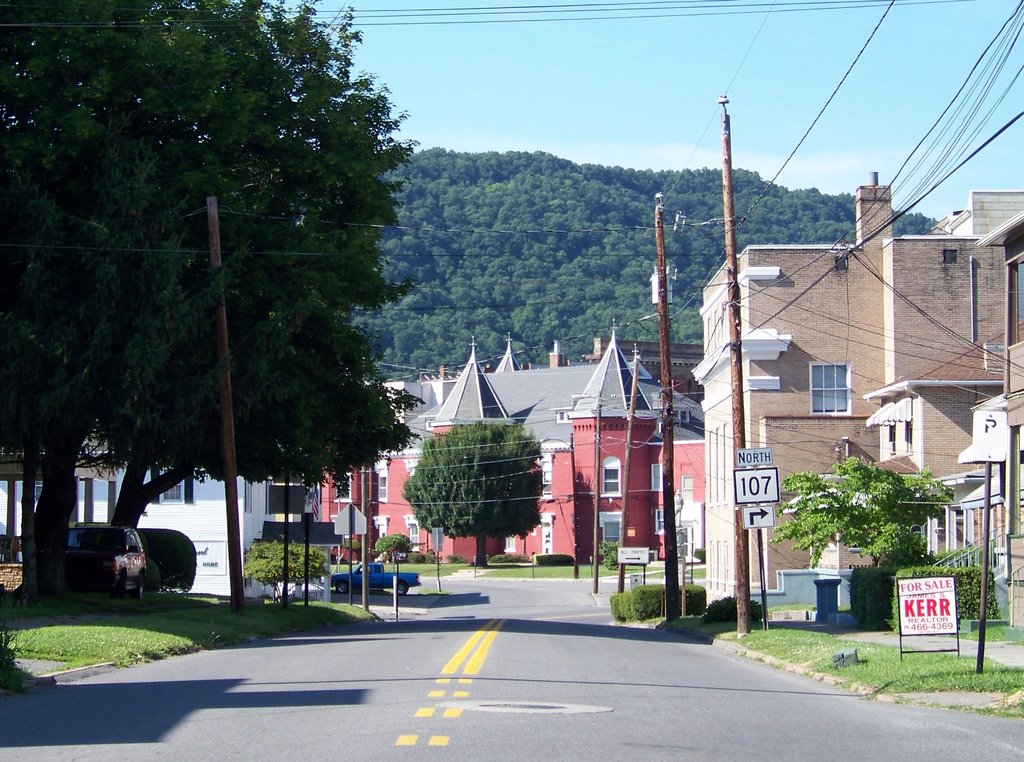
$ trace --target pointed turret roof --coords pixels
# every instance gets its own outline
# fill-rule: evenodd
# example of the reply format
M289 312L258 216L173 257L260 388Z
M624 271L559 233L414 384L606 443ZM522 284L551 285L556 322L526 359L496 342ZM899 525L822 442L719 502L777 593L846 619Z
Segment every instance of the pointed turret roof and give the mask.
M632 389L632 370L618 346L614 328L608 346L575 407L578 412L595 408L599 399L608 412L616 410L628 411L630 406L630 397ZM636 411L650 411L651 408L644 394L637 392Z
M492 388L483 370L477 361L474 342L472 346L470 358L458 378L454 387L439 410L434 425L485 420L508 419L508 414Z
M495 373L503 373L519 371L523 368L513 353L511 345L511 338L508 334L507 341L507 347L504 355L496 368Z

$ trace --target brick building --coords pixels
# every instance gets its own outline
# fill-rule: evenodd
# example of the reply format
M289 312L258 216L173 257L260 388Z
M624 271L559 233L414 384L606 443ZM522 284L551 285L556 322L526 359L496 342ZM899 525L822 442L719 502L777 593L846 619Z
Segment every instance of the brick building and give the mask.
M957 472L956 455L971 442L971 405L998 393L1002 377L989 375L983 364L985 352L976 352L977 365L967 374L965 352L1004 330L1002 250L976 246L978 239L1010 214L1010 209L1024 198L1017 193L973 192L968 209L953 214L928 235L892 238L890 189L874 181L857 189L855 243L817 246L748 246L738 257L747 447L772 447L781 478L798 471L826 472L841 457L856 456L901 470L916 471L928 466L936 477ZM735 591L732 418L725 294L725 267L717 272L704 292L705 357L694 373L705 388L707 584L711 598L732 595ZM768 587L774 588L777 570L806 568L807 556L784 545L765 544ZM837 546L824 561L836 569L863 562ZM751 558L752 586L759 586L756 558Z
M475 345L465 366L456 377L444 371L409 390L431 403L406 421L420 441L466 422L521 421L541 442L544 485L540 505L541 523L528 537L489 538L486 553L565 553L589 564L593 550L595 465L600 461L601 503L597 511L600 542L607 540L634 547L648 547L664 558L660 468L663 442L658 411L660 384L639 364L636 412L628 477L629 503L626 527L622 526L625 449L633 363L626 360L613 333L596 364L570 364L555 348L546 367L524 368L516 360L510 344L502 360L492 370L477 361ZM441 549L433 547L429 528L419 526L412 509L402 496L402 486L415 468L422 451L416 446L382 460L369 471L371 539L387 534L407 534L419 550L439 550L443 558L454 554L472 558L475 550L474 538L445 538ZM677 393L675 402L678 421L674 434L676 514L684 528L680 549L703 547L703 431L700 405ZM325 485L326 521L346 502L360 502L362 474L355 473L347 492L339 495L333 485ZM601 421L600 454L595 437L599 402Z

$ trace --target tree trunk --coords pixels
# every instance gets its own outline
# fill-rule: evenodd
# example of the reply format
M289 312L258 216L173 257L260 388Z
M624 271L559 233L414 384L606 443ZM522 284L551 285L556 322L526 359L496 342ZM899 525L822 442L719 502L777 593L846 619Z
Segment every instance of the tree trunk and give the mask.
M476 556L473 564L477 567L487 567L486 544L486 536L476 536Z
M147 506L159 495L176 485L193 472L191 468L178 466L159 474L148 482L144 481L149 469L148 464L130 463L126 467L121 487L110 523L137 528L139 521Z
M70 434L57 440L44 440L44 450L40 461L43 484L36 510L37 576L40 594L60 594L65 590L64 563L69 522L77 507L77 478L75 470L85 435Z
M27 605L35 605L39 598L38 571L35 529L35 485L39 456L38 445L33 441L25 441L23 445L22 484L21 546L23 574L22 599Z

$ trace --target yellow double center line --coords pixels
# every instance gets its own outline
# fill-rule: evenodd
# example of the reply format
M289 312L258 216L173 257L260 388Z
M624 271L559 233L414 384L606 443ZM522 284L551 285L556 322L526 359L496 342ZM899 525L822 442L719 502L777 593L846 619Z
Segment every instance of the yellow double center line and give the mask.
M498 633L505 620L493 620L470 636L468 640L441 670L442 677L437 678L436 685L450 685L454 678L448 677L461 671L462 675L474 675L478 674ZM416 746L420 738L420 734L404 734L399 736L395 745L401 747ZM448 747L449 735L432 735L426 740L429 746ZM425 707L417 710L415 714L416 718L431 718L436 716L436 707ZM443 710L443 717L454 719L461 717L463 709L459 707L448 707ZM443 699L447 695L447 690L432 690L428 697L432 699ZM469 690L454 690L451 698L468 698ZM472 683L472 679L468 677L459 677L457 683L461 685L468 685Z
M465 663L462 673L468 675L478 674L486 658L490 648L505 620L498 619L490 622L472 635L462 647L447 663L442 669L441 675L452 675L459 671L460 667Z

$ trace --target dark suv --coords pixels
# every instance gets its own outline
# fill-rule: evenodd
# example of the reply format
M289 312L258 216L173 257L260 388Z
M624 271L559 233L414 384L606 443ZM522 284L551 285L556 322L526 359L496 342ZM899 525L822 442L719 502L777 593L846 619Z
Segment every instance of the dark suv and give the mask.
M65 563L67 586L74 590L108 590L112 596L122 597L127 593L134 598L142 598L145 585L146 558L138 533L131 527L100 525L78 525L69 529Z

